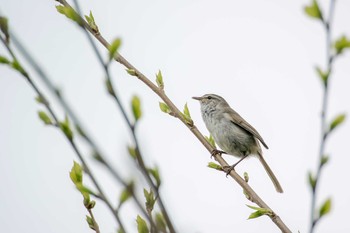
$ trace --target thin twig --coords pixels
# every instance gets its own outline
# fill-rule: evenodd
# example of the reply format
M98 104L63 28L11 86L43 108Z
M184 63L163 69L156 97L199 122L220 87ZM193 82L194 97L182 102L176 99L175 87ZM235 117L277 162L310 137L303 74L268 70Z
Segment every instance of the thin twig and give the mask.
M117 106L121 112L124 119L132 135L133 140L135 144L135 148L138 165L141 171L147 182L151 187L158 199L158 203L165 220L171 233L175 233L176 232L162 199L159 193L158 187L154 183L152 179L144 162L137 137L135 131L135 124L132 124L114 88L110 74L109 70L109 66L103 61L102 57L97 48L95 44L89 34L85 29L84 31L89 41L89 42L93 49L97 57L105 72L107 81L111 84L110 86L111 90L110 93L117 105ZM82 23L86 21L81 17L81 13L80 7L77 0L73 0L77 13L81 18ZM71 7L67 2L59 0L59 2L63 5ZM156 227L151 217L149 219L152 226L154 228Z
M74 151L78 157L82 164L84 168L84 171L88 174L99 193L99 196L107 206L110 210L116 219L121 229L125 232L123 224L118 214L114 209L111 203L109 202L100 186L85 160L77 146L72 138L70 138L64 133L63 133L68 140ZM54 119L55 121L55 125L59 125L59 121L57 116L49 104L48 100L33 81L29 75L28 73L23 74L25 77L38 96L42 97L45 101L42 102L49 112ZM9 52L13 59L13 60L18 61L15 55L12 50L2 37L0 35L0 39L5 46Z
M91 209L88 209L88 211L92 220L94 225L94 229L96 233L100 233L99 225L98 224L96 220L95 219L95 218Z
M106 80L110 85L111 90L110 93L117 105L117 106L121 112L124 119L131 133L135 144L137 161L138 161L138 165L150 186L154 189L155 186L150 176L144 163L135 131L135 125L131 123L131 121L127 115L126 111L121 102L114 87L109 70L109 65L104 62L103 59L89 33L85 30L83 30L88 39L89 42L102 67L103 67L105 74ZM164 216L166 216L168 226L171 232L175 232L172 222L171 222L166 209L164 205L162 204L162 200L158 192L156 193L159 198L160 208ZM79 4L77 0L73 0L76 9L78 14L82 20L81 13ZM151 217L147 220L149 220L152 227L155 228L156 226ZM136 203L139 205L141 203ZM137 196L133 194L136 197Z
M138 207L142 212L146 218L150 221L150 220L144 207L139 199L133 191L134 190L129 190L129 186L123 179L116 169L111 166L106 157L99 148L91 136L87 132L84 128L83 125L77 116L74 111L61 95L57 92L55 86L47 75L40 67L37 63L31 56L24 47L19 41L13 33L11 33L12 42L13 41L17 48L27 60L29 64L33 67L41 79L48 88L55 96L62 107L67 113L75 124L75 125L79 127L83 134L82 136L90 146L99 156L99 160L107 169L115 180L124 186L131 194L135 202Z
M326 60L328 76L324 88L323 97L322 101L321 124L321 134L318 163L316 174L314 187L312 188L311 209L311 221L309 233L314 233L314 228L319 219L318 217L315 217L316 211L317 189L321 174L323 166L322 165L322 157L323 159L326 143L328 137L327 118L328 106L328 102L330 79L332 72L332 65L335 57L331 53L331 28L333 19L335 4L336 0L331 0L330 3L328 21L322 20L325 29L326 35Z
M92 172L88 166L85 160L80 152L77 147L73 140L69 140L70 143L73 148L73 149L79 158L84 168L84 170L90 177L95 186L99 192L99 194L101 198L102 199L113 214L119 225L120 229L124 230L122 231L125 232L124 224L123 224L119 215L119 212L114 209L112 205L108 200L106 196L102 190L99 184L95 178Z
M179 110L164 92L153 83L135 67L127 61L124 57L117 53L114 59L128 69L134 71L136 77L140 80L146 85L154 92L168 105L172 112L172 115L182 121L197 138L205 147L211 153L214 149L208 142L200 132L195 125L187 123L182 114ZM273 214L269 215L271 219L279 228L283 232L291 232L290 230L276 213L265 203L245 181L233 170L228 174L244 189L251 198L254 203L261 207L269 210ZM105 48L109 49L109 43L102 37L100 33L95 33L85 20L83 20L83 25ZM221 166L228 166L228 164L219 154L214 155L216 161L218 161ZM70 7L70 5L64 0L58 0L64 5Z

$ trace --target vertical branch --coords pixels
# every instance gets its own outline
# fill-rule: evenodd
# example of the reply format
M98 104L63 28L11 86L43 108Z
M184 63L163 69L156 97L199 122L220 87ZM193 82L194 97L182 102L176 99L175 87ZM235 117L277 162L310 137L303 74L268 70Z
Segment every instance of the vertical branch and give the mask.
M319 219L319 216L315 217L316 211L316 205L318 186L320 178L322 172L323 164L322 160L325 154L325 149L326 143L328 136L329 131L328 130L327 120L328 106L330 79L332 72L332 68L334 57L331 50L332 46L331 41L331 33L335 4L335 0L331 0L330 2L328 19L327 21L323 20L323 25L325 29L326 39L326 64L328 75L324 83L323 88L324 86L323 93L322 101L321 120L321 127L320 125L321 131L320 144L318 158L318 164L316 174L314 181L315 181L312 188L311 207L311 221L309 233L313 233L315 226Z

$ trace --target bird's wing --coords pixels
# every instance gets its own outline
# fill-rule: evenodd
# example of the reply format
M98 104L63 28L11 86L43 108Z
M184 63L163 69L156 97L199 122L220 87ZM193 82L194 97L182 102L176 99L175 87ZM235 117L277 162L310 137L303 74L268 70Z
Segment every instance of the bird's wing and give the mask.
M233 123L239 126L245 130L249 132L259 140L267 150L268 148L268 147L261 136L260 135L255 128L246 121L236 112L232 109L230 107L229 111L225 111L224 113L224 117L229 120Z

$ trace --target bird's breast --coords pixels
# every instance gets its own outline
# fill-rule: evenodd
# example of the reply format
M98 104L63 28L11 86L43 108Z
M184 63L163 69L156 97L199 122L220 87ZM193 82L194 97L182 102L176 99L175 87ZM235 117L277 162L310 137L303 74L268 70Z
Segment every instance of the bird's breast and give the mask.
M202 118L207 117L204 120L207 128L210 133L213 137L215 141L222 150L231 155L240 157L251 154L256 154L259 148L257 144L256 140L253 135L225 118L219 115L214 112L206 114L207 115Z

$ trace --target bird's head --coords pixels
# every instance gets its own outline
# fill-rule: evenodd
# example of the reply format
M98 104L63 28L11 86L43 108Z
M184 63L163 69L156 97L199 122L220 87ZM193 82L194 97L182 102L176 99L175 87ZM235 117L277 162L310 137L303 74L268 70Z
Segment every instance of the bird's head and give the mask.
M200 97L191 97L194 99L199 101L202 107L203 106L207 106L216 107L217 105L224 104L224 105L228 103L225 100L225 99L218 95L214 94L206 94Z

